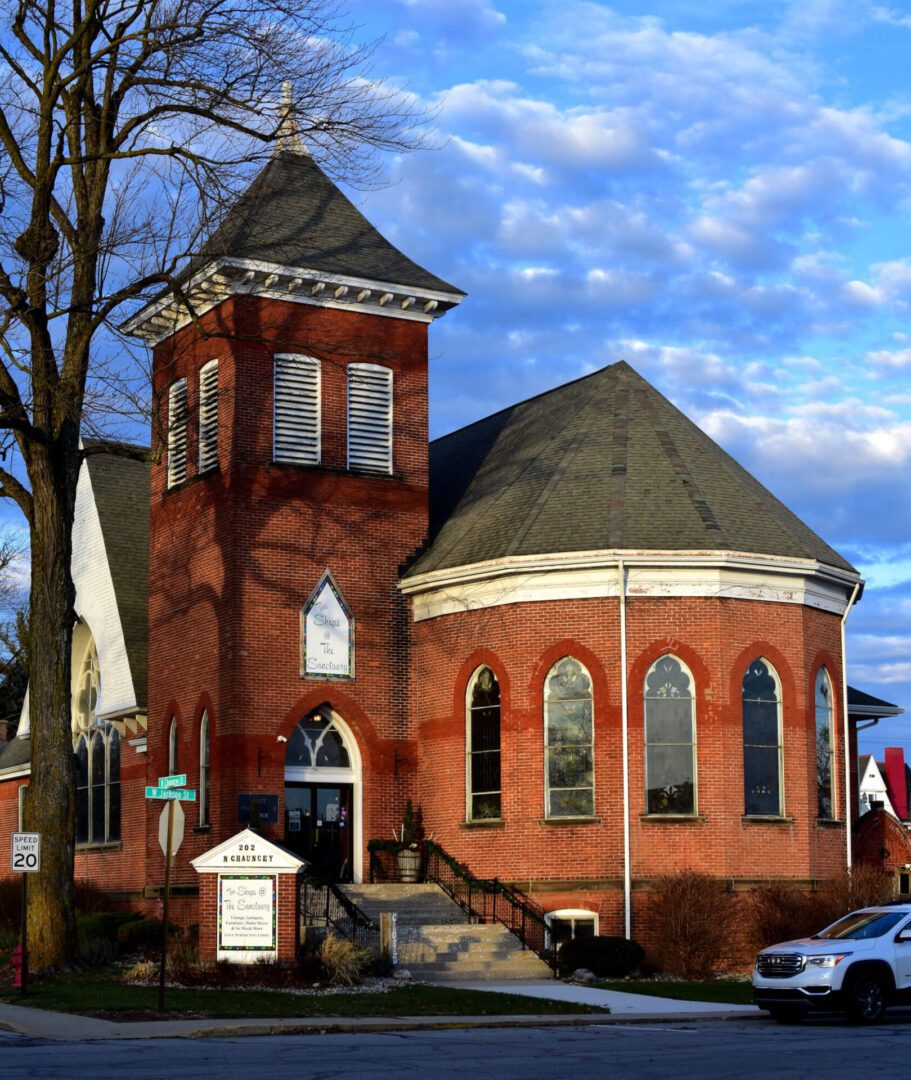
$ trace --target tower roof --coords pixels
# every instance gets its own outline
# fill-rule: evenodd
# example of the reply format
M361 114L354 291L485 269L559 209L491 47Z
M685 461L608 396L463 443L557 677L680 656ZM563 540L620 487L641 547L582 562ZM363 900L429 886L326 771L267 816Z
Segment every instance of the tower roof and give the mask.
M282 149L268 162L190 263L191 274L210 261L225 258L238 258L316 271L341 278L368 279L463 297L463 292L415 263L389 242L336 186L309 155Z
M606 550L706 552L725 551L815 560L843 571L854 572L853 567L625 362L620 362L508 408L431 443L430 462L431 543L409 572L409 576L511 556Z

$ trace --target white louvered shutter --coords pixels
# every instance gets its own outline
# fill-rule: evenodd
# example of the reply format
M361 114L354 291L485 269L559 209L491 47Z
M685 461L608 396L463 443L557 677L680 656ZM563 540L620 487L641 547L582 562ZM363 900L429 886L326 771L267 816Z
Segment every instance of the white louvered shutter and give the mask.
M187 478L187 379L179 379L171 385L169 392L168 449L168 486L171 487L181 483Z
M202 473L218 466L218 360L212 360L201 369L199 385L199 472Z
M319 464L321 457L321 428L320 371L319 361L310 357L290 355L278 355L274 359L274 461L302 464Z
M348 464L350 469L387 473L392 472L392 370L374 365L353 364L348 367Z

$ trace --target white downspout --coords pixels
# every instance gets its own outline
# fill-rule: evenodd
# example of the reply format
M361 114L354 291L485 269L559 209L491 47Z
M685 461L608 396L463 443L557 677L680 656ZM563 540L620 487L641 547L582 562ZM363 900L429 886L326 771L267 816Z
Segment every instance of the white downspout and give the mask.
M848 872L852 867L852 838L851 834L852 810L852 794L850 756L846 648L846 621L857 596L861 584L859 580L855 585L841 621L841 655L843 706L843 728L845 771L845 814L846 836L846 857Z
M630 827L629 758L628 731L628 681L626 625L626 583L624 563L621 558L618 562L619 586L621 698L622 766L624 852L624 934L627 939L631 939L631 874Z

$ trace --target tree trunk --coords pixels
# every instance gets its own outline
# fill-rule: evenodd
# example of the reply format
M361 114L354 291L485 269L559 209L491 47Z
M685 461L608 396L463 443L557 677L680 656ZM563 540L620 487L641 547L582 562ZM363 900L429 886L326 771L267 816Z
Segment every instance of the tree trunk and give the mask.
M31 965L37 970L59 967L75 959L77 951L74 904L75 804L75 774L71 724L71 645L74 616L74 589L71 576L72 527L79 448L74 434L70 432L47 446L34 449L29 465L34 502L31 529L31 598L29 708L31 739L31 773L25 813L26 829L41 833L41 871L30 877L27 929Z

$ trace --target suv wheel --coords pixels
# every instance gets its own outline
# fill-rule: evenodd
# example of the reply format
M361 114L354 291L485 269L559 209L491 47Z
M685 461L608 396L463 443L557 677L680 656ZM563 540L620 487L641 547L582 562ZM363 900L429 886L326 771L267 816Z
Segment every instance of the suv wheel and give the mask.
M776 1006L768 1009L769 1014L772 1019L780 1023L787 1024L798 1024L802 1022L806 1016L806 1010L800 1007Z
M875 1024L883 1018L888 1004L888 991L882 976L872 972L861 972L852 978L846 990L846 998L845 1011L847 1016L854 1024Z

